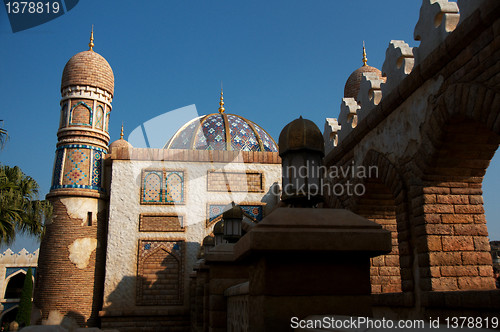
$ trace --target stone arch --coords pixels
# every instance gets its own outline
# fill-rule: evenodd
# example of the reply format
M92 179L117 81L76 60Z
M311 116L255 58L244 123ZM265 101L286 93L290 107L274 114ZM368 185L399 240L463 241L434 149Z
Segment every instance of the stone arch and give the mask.
M419 271L421 288L425 291L438 291L492 289L495 287L492 272L490 250L482 197L482 182L487 168L500 142L500 107L496 106L500 100L500 94L483 85L461 83L451 85L439 96L422 128L422 143L416 156L414 168L419 178L412 189L413 226L417 235L416 243L419 254Z
M7 323L14 321L18 311L19 305L17 304L1 312L0 317L0 326L4 323L7 318Z
M63 128L67 126L68 122L68 103L66 102L62 104L61 110L60 127L58 128Z
M75 105L71 108L70 115L70 125L77 125L92 126L92 108L82 101L75 103Z
M378 151L369 150L364 159L362 165L366 176L358 180L365 190L363 195L355 197L352 204L352 211L379 224L385 229L391 231L393 250L389 254L371 258L371 275L372 293L386 293L406 291L412 291L413 277L411 268L412 264L408 226L407 201L407 191L402 177L397 167Z
M142 258L139 264L137 291L137 304L142 305L162 305L177 304L181 301L182 275L182 265L181 258L175 252L164 247L160 246L147 255Z
M15 299L20 298L21 292L24 284L24 280L26 276L26 271L21 269L10 275L5 280L4 285L5 283L5 288L2 296L6 299Z
M102 130L104 126L105 116L105 114L104 109L102 105L98 105L97 108L95 118L95 125L94 125L96 129L100 129Z

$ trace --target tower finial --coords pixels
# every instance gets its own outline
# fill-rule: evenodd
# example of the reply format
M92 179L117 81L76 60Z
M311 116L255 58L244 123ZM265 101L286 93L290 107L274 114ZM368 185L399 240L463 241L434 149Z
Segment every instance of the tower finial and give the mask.
M93 29L93 24L92 27L90 39L90 41L88 45L89 45L89 51L93 51L94 44L93 40L94 42Z
M120 139L123 139L124 134L124 130L123 121L122 122L121 131L120 135Z
M218 108L220 114L224 113L225 109L224 106L223 95L223 91L222 80L221 83L221 93L219 105L220 105L219 110Z
M366 54L365 43L363 40L363 57L362 62L363 60L363 66L367 66L367 59Z

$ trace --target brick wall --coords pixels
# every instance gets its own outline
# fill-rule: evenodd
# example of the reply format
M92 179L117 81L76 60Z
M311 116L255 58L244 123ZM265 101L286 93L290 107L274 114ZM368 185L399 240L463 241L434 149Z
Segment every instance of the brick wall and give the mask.
M139 230L142 232L154 232L158 231L163 232L175 232L184 231L183 220L183 216L174 215L158 214L141 214L139 222Z
M89 226L82 220L73 218L69 216L63 203L57 198L49 198L53 205L53 222L46 224L46 232L40 247L40 253L36 277L34 297L34 304L42 313L42 319L47 319L50 311L56 310L60 313L75 319L80 326L98 326L98 311L102 308L103 285L104 281L105 239L106 212L102 212L97 215L97 222ZM75 264L70 261L68 248L76 239L89 238L97 239L99 244L92 253L88 264L84 269L77 268Z
M137 305L153 306L158 305L179 305L183 303L183 294L184 266L183 261L184 257L184 241L146 240L139 240L138 268L136 302Z
M263 188L264 176L262 172L231 172L209 171L207 178L207 191L239 192L263 192Z
M395 203L391 192L382 184L376 180L368 179L365 184L366 192L358 201L355 210L356 213L381 225L385 229L391 232L393 250L388 254L375 257L371 259L371 269L370 269L372 293L380 293L401 292L401 279L399 257L398 238Z

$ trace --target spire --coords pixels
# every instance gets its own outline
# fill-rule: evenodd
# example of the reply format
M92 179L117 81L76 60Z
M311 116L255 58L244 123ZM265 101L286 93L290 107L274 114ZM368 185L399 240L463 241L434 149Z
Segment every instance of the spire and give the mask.
M120 139L123 139L124 134L124 130L123 123L122 121L121 131L120 135Z
M220 105L219 110L218 108L220 114L224 113L225 110L224 105L223 96L223 92L222 81L221 84L221 93L219 105Z
M94 42L93 31L93 24L92 27L90 39L90 41L88 45L89 45L89 51L93 51L94 44L93 40Z
M363 57L362 62L363 60L363 66L367 66L367 59L366 54L365 43L363 40Z

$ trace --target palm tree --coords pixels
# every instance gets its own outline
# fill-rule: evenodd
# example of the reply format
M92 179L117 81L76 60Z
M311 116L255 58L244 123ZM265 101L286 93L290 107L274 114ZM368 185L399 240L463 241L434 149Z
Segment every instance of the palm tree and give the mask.
M52 208L48 201L42 201L38 200L38 191L39 187L34 179L24 174L18 166L12 167L0 165L0 243L11 243L14 239L17 232L39 236L43 235L43 222L51 216Z

